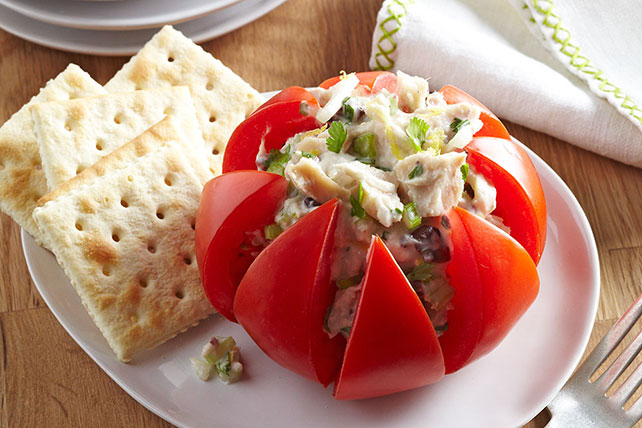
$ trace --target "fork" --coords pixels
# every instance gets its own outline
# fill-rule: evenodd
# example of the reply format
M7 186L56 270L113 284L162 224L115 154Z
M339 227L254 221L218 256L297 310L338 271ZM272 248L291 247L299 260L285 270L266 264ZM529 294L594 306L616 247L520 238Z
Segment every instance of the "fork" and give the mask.
M637 400L627 411L622 407L642 382L642 365L638 366L634 371L614 393L607 397L606 392L637 356L642 348L642 332L639 333L633 341L601 375L593 383L589 380L592 375L615 349L631 329L642 314L642 296L640 296L627 311L611 328L572 377L548 406L552 416L546 428L610 428L631 427L642 418L642 400Z

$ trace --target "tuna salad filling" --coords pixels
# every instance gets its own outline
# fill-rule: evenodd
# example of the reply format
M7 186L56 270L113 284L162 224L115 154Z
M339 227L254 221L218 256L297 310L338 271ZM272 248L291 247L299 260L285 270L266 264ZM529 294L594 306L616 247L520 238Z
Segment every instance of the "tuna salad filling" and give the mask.
M505 229L500 219L491 215L496 205L496 189L467 164L463 148L482 126L479 108L468 103L447 104L440 92L429 92L427 80L398 72L395 94L384 89L373 95L361 86L355 75L351 74L329 89L312 89L321 106L317 109L301 107L302 114L314 115L325 126L291 137L280 150L260 151L257 157L257 168L283 175L289 182L288 195L273 224L265 228L265 239L271 239L325 202L338 197L342 204L336 236L336 250L332 276L338 288L334 304L329 308L325 327L329 335L349 335L359 299L367 252L373 234L380 236L403 271L426 309L438 335L447 330L447 313L454 295L446 270L451 255L450 228L446 214L452 207L459 206Z

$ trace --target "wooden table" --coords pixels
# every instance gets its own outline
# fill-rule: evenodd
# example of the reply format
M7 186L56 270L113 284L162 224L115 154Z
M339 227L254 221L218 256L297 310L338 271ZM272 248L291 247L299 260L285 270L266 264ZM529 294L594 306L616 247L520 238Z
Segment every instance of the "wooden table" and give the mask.
M0 337L0 428L48 426L111 427L131 426L164 427L170 425L141 406L116 385L76 344L55 319L37 292L29 276L22 253L19 228L8 216L0 215ZM243 77L259 91L275 90L293 84L312 86L341 70L357 71L367 69L373 27L380 2L357 0L292 0L257 21L218 39L204 43L204 47ZM642 291L642 171L593 154L543 134L508 123L511 134L528 145L558 173L574 193L585 211L593 228L600 256L602 289L596 323L589 346L591 349L614 321ZM41 47L0 31L0 124L6 120L36 93L42 85L72 62L79 65L101 83L106 82L128 58L110 58L72 54ZM532 428L544 426L547 418L544 412L526 426Z

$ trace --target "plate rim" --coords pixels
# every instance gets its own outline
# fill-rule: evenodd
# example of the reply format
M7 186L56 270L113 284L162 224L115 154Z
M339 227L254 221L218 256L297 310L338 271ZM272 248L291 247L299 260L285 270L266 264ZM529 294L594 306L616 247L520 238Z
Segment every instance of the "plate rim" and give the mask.
M18 0L0 0L1 5L27 18L56 26L89 30L124 31L159 27L168 24L176 24L202 17L233 5L244 0L216 0L212 2L205 1L198 5L185 10L176 7L172 12L135 18L131 17L113 18L107 21L91 16L82 18L78 16L71 17L62 13L54 11L44 11L36 6ZM121 5L128 2L102 2Z
M593 231L586 215L574 194L562 179L547 163L528 147L512 136L514 142L526 150L530 158L548 173L554 182L554 187L563 193L565 202L577 215L578 224L587 244L587 251L590 268L591 286L586 289L591 291L591 297L588 301L587 324L582 326L582 334L573 356L566 360L570 363L564 373L560 376L548 395L538 401L544 405L539 406L530 414L525 414L524 418L518 427L530 421L546 407L568 380L578 365L586 349L594 327L599 303L600 291L600 268L598 252ZM62 321L57 312L52 309L47 294L42 292L40 284L36 282L32 273L31 255L27 251L25 240L28 234L21 228L21 242L26 263L32 280L38 291L52 313L65 330L92 360L118 385L129 395L151 412L165 420L179 427L188 426L168 412L152 403L134 389L128 386L126 382L110 370L105 363L101 362L98 352L91 349L90 345L70 331Z

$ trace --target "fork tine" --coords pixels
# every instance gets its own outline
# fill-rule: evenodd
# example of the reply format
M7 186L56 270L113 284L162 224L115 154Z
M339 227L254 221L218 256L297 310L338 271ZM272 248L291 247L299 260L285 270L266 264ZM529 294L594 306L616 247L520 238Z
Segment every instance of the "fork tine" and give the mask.
M638 399L625 413L625 414L629 419L631 423L631 425L633 425L639 421L642 417L642 400Z
M590 354L578 370L577 374L588 379L595 371L606 359L622 340L631 329L642 313L642 295L636 300L622 317L615 323Z
M629 345L617 358L613 363L595 382L603 391L606 391L629 366L636 357L642 347L642 330Z
M637 367L634 371L618 389L611 395L610 399L612 400L620 406L623 406L626 401L631 397L638 387L642 382L642 365Z

